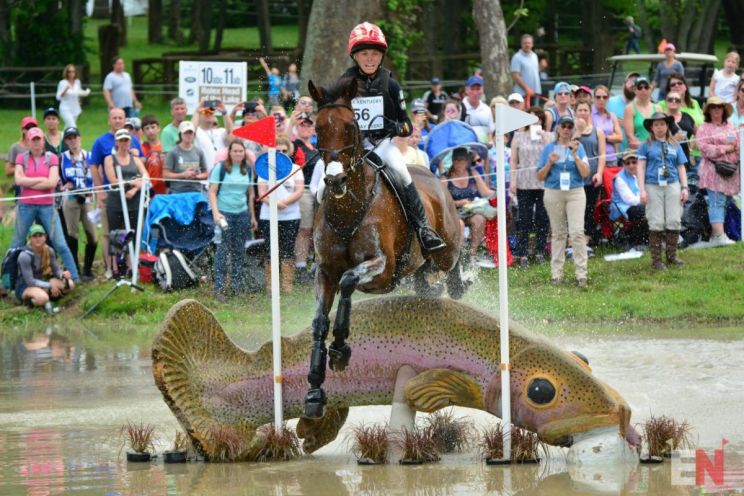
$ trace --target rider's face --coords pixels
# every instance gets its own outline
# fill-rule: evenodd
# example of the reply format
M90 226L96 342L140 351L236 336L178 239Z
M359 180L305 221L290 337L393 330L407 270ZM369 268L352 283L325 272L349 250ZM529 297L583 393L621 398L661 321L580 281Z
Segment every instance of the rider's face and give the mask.
M379 67L383 58L383 54L381 51L373 49L364 49L354 54L354 59L364 74L371 75L375 73Z

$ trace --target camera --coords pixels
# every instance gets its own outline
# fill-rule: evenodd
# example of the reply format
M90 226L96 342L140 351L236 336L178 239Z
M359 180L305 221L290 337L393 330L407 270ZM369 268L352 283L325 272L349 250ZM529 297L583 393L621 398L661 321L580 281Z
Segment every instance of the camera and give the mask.
M215 110L217 106L217 100L205 100L204 104L204 108L209 108L213 110Z
M256 112L257 107L257 103L255 102L244 102L244 109L243 113L246 114L255 114Z
M126 252L128 244L133 241L135 234L134 230L118 229L120 230L113 230L109 232L109 247L110 255L114 255Z

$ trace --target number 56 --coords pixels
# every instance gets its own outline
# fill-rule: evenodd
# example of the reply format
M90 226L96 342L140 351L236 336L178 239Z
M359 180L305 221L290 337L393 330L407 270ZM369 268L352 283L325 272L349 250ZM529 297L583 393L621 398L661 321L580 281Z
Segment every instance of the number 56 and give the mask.
M356 120L359 121L368 121L370 117L370 110L367 108L363 108L361 109L354 109L354 115Z

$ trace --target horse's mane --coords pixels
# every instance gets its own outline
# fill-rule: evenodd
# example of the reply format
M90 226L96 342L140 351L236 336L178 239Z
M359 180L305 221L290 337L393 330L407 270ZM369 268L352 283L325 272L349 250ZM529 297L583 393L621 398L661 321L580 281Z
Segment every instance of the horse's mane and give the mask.
M323 101L318 102L320 106L327 104L333 103L345 96L348 87L355 78L351 76L343 76L329 86L327 87L323 87L321 93L323 97Z

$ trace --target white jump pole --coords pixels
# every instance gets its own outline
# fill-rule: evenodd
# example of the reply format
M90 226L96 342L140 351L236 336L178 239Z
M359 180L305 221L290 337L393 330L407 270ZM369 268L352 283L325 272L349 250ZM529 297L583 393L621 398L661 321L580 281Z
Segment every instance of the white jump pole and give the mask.
M121 165L116 165L116 173L118 182L118 186L124 221L126 231L129 232L131 229L128 212L124 188L125 184L123 180ZM133 267L135 253L133 243L131 240L128 244L128 246L130 257L130 263Z
M276 195L272 193L269 197L270 215L270 255L271 275L272 325L273 375L274 379L274 402L275 428L278 432L282 428L283 418L282 384L281 349L280 293L278 222L278 211ZM276 148L270 147L268 153L269 174L268 189L273 188L276 183Z
M30 88L31 110L31 114L35 119L36 115L36 111L35 92L35 84L33 81L29 83Z
M135 239L134 258L131 263L132 267L132 285L136 285L138 281L138 273L139 257L141 246L145 197L149 191L149 176L145 176L141 178L142 182L141 185L139 203L138 208L137 227Z

